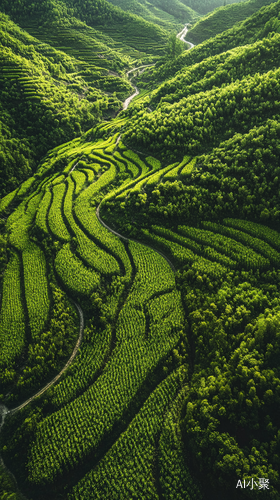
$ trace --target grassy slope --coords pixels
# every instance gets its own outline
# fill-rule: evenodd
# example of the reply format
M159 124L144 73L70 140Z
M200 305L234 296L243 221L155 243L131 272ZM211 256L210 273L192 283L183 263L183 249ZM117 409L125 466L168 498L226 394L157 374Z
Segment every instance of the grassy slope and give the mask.
M218 34L232 27L232 25L242 21L253 14L259 9L264 6L274 2L276 0L249 0L245 2L220 7L202 19L198 21L188 33L188 38L192 43L197 44Z

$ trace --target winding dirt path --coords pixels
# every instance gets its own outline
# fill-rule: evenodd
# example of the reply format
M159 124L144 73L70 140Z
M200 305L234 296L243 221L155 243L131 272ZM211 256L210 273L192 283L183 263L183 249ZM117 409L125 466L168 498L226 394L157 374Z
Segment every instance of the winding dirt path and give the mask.
M190 42L185 40L185 37L188 31L188 28L189 24L186 24L182 31L181 32L177 34L177 38L178 38L185 43L186 43L190 46L189 49L191 49L196 46L194 44Z
M130 103L139 93L139 91L137 87L133 85L134 89L135 89L135 93L130 96L124 101L123 106L123 110L126 110L128 107ZM126 73L126 77L129 78L129 75L139 70L143 70L139 72L142 73L146 68L154 66L156 64L151 64L147 65L143 65L139 67L134 68L130 70Z
M84 319L83 312L80 306L75 302L73 303L77 309L79 315L80 321L79 335L78 340L72 353L69 359L63 368L53 379L34 395L28 399L23 403L15 408L11 410L6 409L5 414L6 416L7 414L11 415L17 412L29 404L31 401L40 396L56 382L71 364L75 357L81 344L83 335L84 327Z

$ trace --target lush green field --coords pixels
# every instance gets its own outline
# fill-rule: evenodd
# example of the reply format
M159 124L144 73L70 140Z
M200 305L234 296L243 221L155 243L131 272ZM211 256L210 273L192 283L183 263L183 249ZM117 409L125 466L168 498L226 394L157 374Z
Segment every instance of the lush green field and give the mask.
M11 395L3 401L11 407L34 392L60 362L64 345L73 346L75 317L58 287L81 303L86 317L84 337L78 356L62 379L25 412L29 416L21 421L7 418L7 437L2 437L4 457L11 469L17 463L19 480L24 492L34 497L99 498L131 495L136 498L145 490L145 498L156 498L159 486L164 498L200 498L204 498L206 484L200 482L193 464L199 454L203 470L211 480L211 490L226 492L242 472L244 478L270 477L272 491L277 491L278 483L275 453L267 452L265 463L261 454L274 440L278 400L272 404L271 394L278 394L277 355L270 347L272 341L276 346L279 304L280 233L263 224L231 217L215 222L211 217L197 224L169 224L169 211L160 224L160 212L152 210L150 219L146 216L155 204L149 200L167 187L164 195L169 197L171 186L189 185L190 176L196 175L197 159L185 156L180 163L164 166L152 156L140 156L112 139L95 143L76 140L63 150L74 170L66 166L67 176L50 173L38 187L26 197L7 220L8 244L18 253L12 253L5 273L1 319L3 383ZM116 229L119 205L121 211L131 197L141 211L141 228L137 229L139 217L129 222L123 218L121 231L139 241L120 239L101 224L103 216ZM8 339L7 330L11 288L20 310L13 325L13 337ZM255 356L260 378L247 372L245 359ZM207 446L212 442L214 462L209 464L200 439L201 434ZM205 423L203 409L207 403L209 425L216 429L212 435ZM21 352L24 373L18 378L16 362ZM84 160L80 163L71 160L75 151L78 156L84 151ZM222 465L227 456L233 457L231 467L225 470ZM246 444L236 437L247 428ZM221 484L215 481L214 467L219 469ZM50 162L48 158L41 168L48 173ZM256 439L258 428L263 429L263 438ZM29 440L27 448L21 447L22 439ZM156 470L153 462L154 452L158 456ZM94 176L89 178L84 171L94 171ZM36 280L29 275L31 267L36 275ZM124 172L130 180L123 185ZM235 427L231 426L233 406ZM268 404L267 415L263 409L263 403ZM28 352L23 350L24 343L29 344ZM49 270L46 275L44 254ZM97 208L100 202L101 223ZM9 280L16 280L12 289ZM242 414L242 425L237 419Z
M280 475L280 278L280 170L279 35L277 31L280 1L267 5L231 29L176 57L176 38L164 30L177 25L176 16L193 12L194 0L167 2L113 2L147 14L146 21L103 0L17 1L12 4L3 0L1 18L0 95L1 116L0 285L0 414L7 412L0 436L0 454L8 469L0 468L0 500L137 500L228 500L250 499L279 500ZM114 116L132 87L124 70L155 60L157 64L132 80L142 91L127 109ZM222 5L218 0L202 0L195 2L200 15ZM247 1L214 12L247 12ZM26 27L32 36L12 22Z

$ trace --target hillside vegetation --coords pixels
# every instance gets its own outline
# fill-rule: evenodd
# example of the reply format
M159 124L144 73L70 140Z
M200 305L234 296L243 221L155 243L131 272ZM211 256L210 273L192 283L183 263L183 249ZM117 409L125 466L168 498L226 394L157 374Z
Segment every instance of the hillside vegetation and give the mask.
M138 0L109 0L112 4L117 6L126 11L131 12L142 17L143 18L159 25L166 29L174 31L174 29L180 30L182 23L194 23L200 18L200 14L186 5L187 4L178 0L171 0L163 2L162 1L154 0L150 2Z
M88 2L68 0L46 0L45 2L26 0L22 3L18 0L12 3L7 0L3 0L0 5L3 11L22 27L38 38L49 43L57 48L62 49L71 55L75 55L74 51L82 52L82 57L88 53L92 45L100 41L112 48L124 49L126 55L131 54L133 58L148 55L162 54L167 40L167 32L160 27L133 14L126 12L104 0L89 0ZM97 47L94 51L99 53L101 47Z
M131 93L132 87L126 80L109 74L108 68L93 66L89 68L87 64L49 46L40 42L23 31L4 15L0 13L0 42L1 46L0 65L1 70L0 83L1 93L0 100L1 114L0 118L2 131L0 139L1 143L0 163L1 179L0 195L3 195L14 189L18 183L34 173L40 160L50 148L74 138L93 125L104 115L110 116L123 106L120 100ZM119 59L119 63L122 68L124 64Z
M244 20L262 7L274 2L276 0L250 0L240 3L236 3L220 7L206 16L200 21L199 21L188 31L188 40L195 44L201 43L205 40L215 36L217 34L231 28L232 25Z
M187 45L159 27L102 0L5 2L5 13L1 14L0 85L1 89L0 312L0 413L6 415L0 436L1 456L8 469L0 468L0 487L3 500L98 500L150 500L280 500L280 231L280 128L279 1L263 7L229 29L178 55ZM124 99L135 91L124 73L135 66L130 76L140 92L126 110L121 110ZM205 0L197 3L197 13L215 5ZM154 67L136 68L157 61ZM166 3L158 4L165 13ZM168 23L178 23L168 16Z
M279 13L279 0L267 6L264 6L251 16L227 30L209 39L194 47L192 50L184 52L174 60L169 60L164 64L158 65L153 69L147 71L140 82L149 83L152 88L169 78L174 76L177 72L183 68L189 67L202 61L207 58L227 51L234 48L249 45L270 35L271 34L278 33L280 24Z
M182 0L184 4L188 6L196 11L201 14L204 15L212 11L217 8L226 4L239 3L245 0L239 0L239 2L236 2L236 0L186 0Z

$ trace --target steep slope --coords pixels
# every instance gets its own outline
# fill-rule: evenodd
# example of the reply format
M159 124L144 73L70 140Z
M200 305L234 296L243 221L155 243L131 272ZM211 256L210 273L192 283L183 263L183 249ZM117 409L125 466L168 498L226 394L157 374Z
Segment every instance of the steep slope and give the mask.
M188 32L188 39L196 45L232 27L232 25L242 21L264 6L274 2L276 0L248 0L248 1L236 4L227 5L227 6L219 8L195 24Z
M233 82L220 88L216 88L187 97L183 97L173 104L161 103L153 113L142 110L132 118L126 126L123 138L125 143L138 148L142 148L169 160L176 160L183 154L196 154L209 151L214 147L218 146L219 142L237 133L245 134L254 126L260 126L267 118L280 119L280 114L279 102L277 98L280 89L279 85L280 69L261 75L257 74L240 81ZM164 149L161 147L164 142Z
M178 0L165 1L154 0L149 2L146 0L108 0L113 4L126 11L132 12L142 17L147 20L158 24L166 29L172 30L176 27L178 32L183 23L195 23L200 18L199 14L182 2Z
M173 76L181 69L198 63L204 59L226 51L232 48L254 43L256 41L268 36L271 33L278 32L280 25L279 8L280 4L279 0L267 6L264 6L251 16L229 29L211 39L207 40L196 46L191 51L186 51L174 60L171 60L162 65L156 65L156 67L146 72L142 79L145 82L151 82L152 87Z
M235 48L217 55L206 58L200 62L189 67L181 69L174 77L168 79L154 90L150 92L142 98L138 98L136 102L131 105L130 112L141 107L155 110L160 103L174 103L179 101L182 97L186 97L215 88L219 88L228 84L236 80L242 80L256 73L263 74L277 67L279 63L280 35L277 33L268 38L265 38L252 44Z
M134 57L141 57L146 53L152 55L163 53L167 38L167 33L160 27L132 14L123 11L104 0L90 0L86 3L81 1L77 2L70 0L49 0L45 2L26 0L22 3L18 1L11 3L6 0L2 0L1 9L11 16L13 20L32 34L70 53L74 50L84 52L89 51L90 45L97 40L107 44L112 48L123 48L126 54L130 54ZM75 41L78 35L78 47Z
M36 171L38 161L45 155L49 148L71 139L98 122L103 113L109 116L121 107L121 99L131 92L131 85L125 80L109 74L108 69L92 65L91 66L52 48L48 44L43 44L19 28L5 14L0 14L0 45L1 49L0 62L1 74L0 78L1 138L0 168L2 181L0 191L1 196L12 190L23 180Z
M225 4L225 0L182 0L182 4L183 3L196 11L200 14L204 15ZM238 1L234 0L226 0L226 4L241 3L240 0Z

